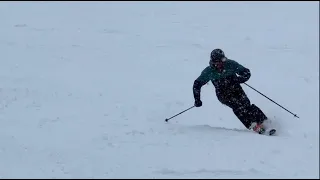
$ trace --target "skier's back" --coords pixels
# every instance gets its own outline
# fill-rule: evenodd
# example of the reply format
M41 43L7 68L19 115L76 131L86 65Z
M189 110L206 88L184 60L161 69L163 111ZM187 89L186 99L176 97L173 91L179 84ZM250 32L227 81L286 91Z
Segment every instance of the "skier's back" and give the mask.
M194 82L193 87L193 91L195 102L195 106L198 107L202 106L202 102L200 98L201 87L211 80L214 86L216 91L216 95L219 101L223 104L231 108L240 121L243 123L246 128L251 129L259 133L264 133L266 128L263 128L262 124L267 118L265 114L255 105L250 103L250 101L245 93L242 88L240 84L248 81L251 76L250 70L237 62L233 60L226 58L224 52L220 49L214 49L211 53L210 59L209 66L204 69L201 74Z

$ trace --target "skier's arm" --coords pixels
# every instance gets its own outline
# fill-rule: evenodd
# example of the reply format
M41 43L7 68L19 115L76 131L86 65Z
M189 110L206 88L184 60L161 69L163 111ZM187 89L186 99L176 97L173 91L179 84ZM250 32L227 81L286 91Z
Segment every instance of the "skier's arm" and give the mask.
M237 81L240 83L243 83L249 80L251 76L251 73L249 69L234 61L233 64L234 62L234 66L236 70L236 74L238 75Z
M204 70L203 70L201 74L194 82L193 87L193 91L194 99L196 100L200 100L201 89L203 85L204 85L210 80L209 73L207 69L206 69Z

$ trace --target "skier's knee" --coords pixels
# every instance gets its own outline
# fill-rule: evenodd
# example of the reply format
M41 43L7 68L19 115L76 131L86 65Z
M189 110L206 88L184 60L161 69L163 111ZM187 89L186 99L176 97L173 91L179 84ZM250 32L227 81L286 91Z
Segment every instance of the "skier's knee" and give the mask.
M247 107L245 106L241 106L237 107L234 107L233 110L235 114L244 114L246 111Z

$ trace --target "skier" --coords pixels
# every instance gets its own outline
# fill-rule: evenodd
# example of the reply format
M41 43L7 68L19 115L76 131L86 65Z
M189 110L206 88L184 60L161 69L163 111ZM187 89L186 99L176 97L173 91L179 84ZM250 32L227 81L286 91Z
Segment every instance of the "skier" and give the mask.
M217 99L223 104L231 108L233 112L237 117L243 124L247 129L252 130L260 134L265 133L266 129L263 124L263 122L268 119L265 114L254 104L251 104L249 99L243 90L240 84L248 81L251 76L250 70L237 62L233 60L227 58L224 53L221 49L214 49L211 53L210 58L209 65L204 69L199 77L194 81L193 88L193 93L195 101L194 105L197 107L202 107L202 102L200 98L201 91L201 87L211 80L215 88Z

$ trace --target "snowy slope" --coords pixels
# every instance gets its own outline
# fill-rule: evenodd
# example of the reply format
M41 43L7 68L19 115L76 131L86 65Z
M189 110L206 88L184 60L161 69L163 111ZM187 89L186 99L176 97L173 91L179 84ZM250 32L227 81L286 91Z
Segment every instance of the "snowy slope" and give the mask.
M112 2L19 2L9 3L0 3L0 106L0 178L319 178L319 2L261 2L257 3L239 2L143 2ZM208 64L209 54L213 48L222 48L229 58L236 60L251 70L252 76L248 83L298 115L300 119L296 118L251 89L243 86L253 103L261 107L279 129L279 136L269 137L247 132L229 109L219 103L214 94L214 87L210 84L202 88L203 107L190 110L164 124L165 119L193 105L192 82Z

